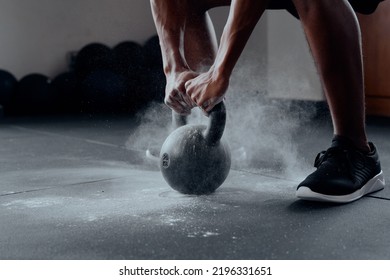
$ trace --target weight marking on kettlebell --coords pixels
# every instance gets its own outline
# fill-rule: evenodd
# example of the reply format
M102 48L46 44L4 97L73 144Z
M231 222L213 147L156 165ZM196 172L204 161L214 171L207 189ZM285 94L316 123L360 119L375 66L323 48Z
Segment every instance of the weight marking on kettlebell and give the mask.
M163 168L168 168L170 164L170 159L168 154L166 153L164 153L162 157L162 164Z

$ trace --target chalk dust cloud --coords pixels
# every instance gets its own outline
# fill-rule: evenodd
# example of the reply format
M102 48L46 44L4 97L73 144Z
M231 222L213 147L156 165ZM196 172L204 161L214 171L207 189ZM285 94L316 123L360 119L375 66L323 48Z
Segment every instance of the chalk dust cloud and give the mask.
M257 71L259 65L253 65L249 62L244 61L238 67L232 76L229 89L226 95L226 101L228 117L224 137L226 137L230 145L232 156L232 168L240 170L267 171L283 174L293 178L301 177L306 174L311 164L305 161L298 150L298 143L294 136L302 130L315 112L314 108L306 106L298 106L293 101L286 99L282 101L269 98L267 91L269 87L266 75ZM137 116L141 123L130 136L127 142L127 148L143 151L149 149L158 155L159 149L171 130L171 111L166 105L154 103ZM285 90L285 97L289 98L289 92L299 90L303 85L298 81L293 81L279 72L279 89ZM197 124L202 123L207 125L208 119L196 107L189 118L189 123Z

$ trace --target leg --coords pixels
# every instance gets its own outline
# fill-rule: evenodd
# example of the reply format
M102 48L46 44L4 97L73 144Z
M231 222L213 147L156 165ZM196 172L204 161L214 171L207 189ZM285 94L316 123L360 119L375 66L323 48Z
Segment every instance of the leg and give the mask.
M313 55L319 71L332 117L335 135L343 136L353 141L357 148L364 151L368 151L369 147L367 141L365 129L364 89L360 29L354 12L349 4L346 0L293 0L300 17L305 32Z
M365 129L364 90L361 42L359 26L352 8L346 0L293 0L299 14L310 46L319 71L332 116L335 137L332 142L332 146L325 152L319 154L315 161L316 170L305 179L297 188L297 197L304 199L343 203L352 202L367 194L384 189L384 180L378 155L375 146L367 141Z

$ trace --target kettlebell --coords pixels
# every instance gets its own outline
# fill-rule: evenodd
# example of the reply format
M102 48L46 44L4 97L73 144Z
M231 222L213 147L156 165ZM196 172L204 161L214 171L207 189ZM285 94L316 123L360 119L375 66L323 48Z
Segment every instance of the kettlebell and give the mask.
M168 136L163 145L160 152L160 169L164 178L171 187L180 193L198 195L209 194L213 192L222 185L229 173L231 164L230 148L226 140L222 137L224 132L226 121L226 105L222 102L215 106L210 113L208 126L204 125L194 125L186 124L186 120L181 116L173 113L173 123L180 126L176 129Z

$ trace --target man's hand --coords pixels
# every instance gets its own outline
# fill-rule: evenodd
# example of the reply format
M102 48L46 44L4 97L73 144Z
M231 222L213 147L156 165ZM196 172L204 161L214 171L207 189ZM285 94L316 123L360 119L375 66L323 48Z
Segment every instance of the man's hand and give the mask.
M203 73L192 79L186 82L185 86L187 94L196 105L200 107L207 116L213 107L222 101L228 88L229 84L229 77L217 76L211 69L209 72Z
M192 101L190 97L186 91L185 84L187 81L192 79L198 75L198 74L192 71L188 70L187 71L172 73L167 76L167 81L165 97L165 104L169 106L173 110L177 113L181 115L188 115L191 113L191 109L196 106L196 103Z
M188 115L193 107L199 106L207 116L215 105L222 101L228 87L231 74L253 30L265 9L269 1L251 0L231 0L231 6L227 22L220 41L220 45L213 64L208 72L200 74L191 71L185 55L191 57L194 53L185 54L184 39L187 46L192 44L186 35L190 35L185 32L192 29L187 27L189 19L193 16L191 11L195 11L191 5L184 5L198 2L196 1L185 1L151 0L152 13L160 40L160 44L163 56L164 70L167 80L165 103L177 113L183 115ZM201 63L202 58L198 56L195 60ZM199 40L199 35L191 40ZM197 65L192 68L198 69ZM195 56L199 53L195 51Z

